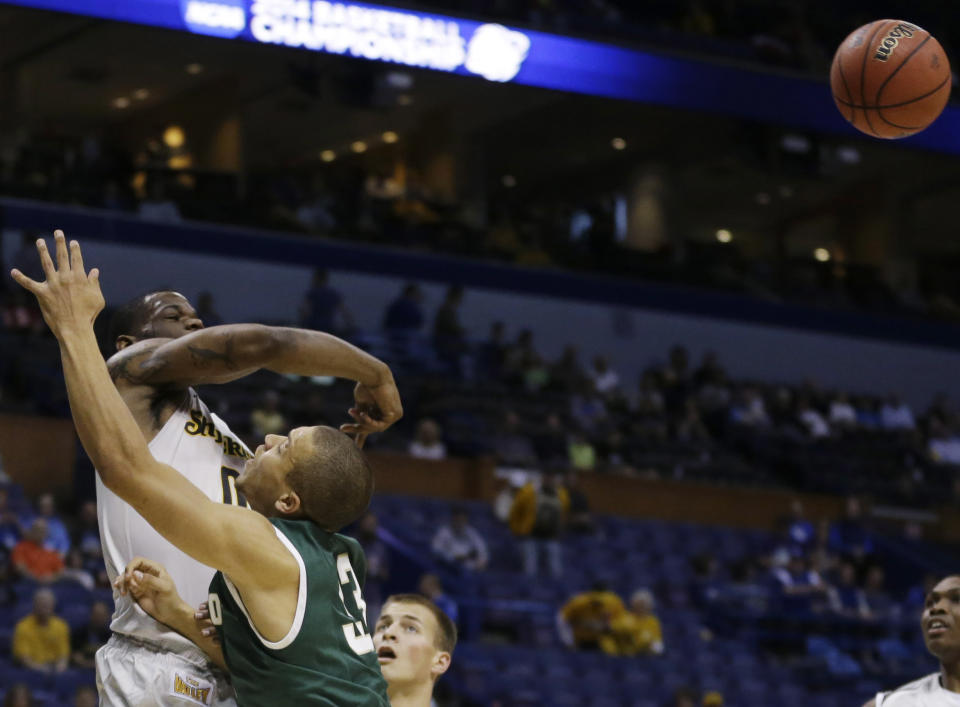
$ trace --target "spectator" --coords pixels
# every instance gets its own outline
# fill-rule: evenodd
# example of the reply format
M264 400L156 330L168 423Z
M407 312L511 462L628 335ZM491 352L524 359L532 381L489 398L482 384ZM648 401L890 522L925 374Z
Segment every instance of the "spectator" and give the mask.
M846 393L840 392L836 396L830 405L829 414L829 424L836 429L852 429L858 427L857 414Z
M878 565L872 565L868 571L863 594L869 617L877 621L885 621L899 616L900 610L885 587L885 571Z
M48 493L40 496L38 500L38 516L46 522L47 530L47 538L44 544L46 549L56 551L61 557L65 557L70 547L70 535L64 522L56 514L55 503L53 495Z
M382 606L384 587L390 576L390 566L388 548L378 535L378 519L374 513L368 512L360 521L355 535L364 552L367 564L366 582L363 589L363 593L367 604L367 618L369 626L375 624Z
M499 380L502 376L508 347L505 341L505 324L501 321L496 321L491 325L490 334L487 340L480 345L477 358L477 366L480 377L492 380Z
M389 305L384 317L383 327L388 333L405 335L419 332L423 325L424 319L422 308L422 294L418 285L409 282L404 288L401 294Z
M99 532L96 502L92 501L86 501L81 506L78 523L74 533L73 546L81 551L87 564L93 563L102 564L102 549Z
M529 361L541 358L534 345L533 338L533 333L529 328L520 331L515 342L507 348L504 358L504 375L508 381L522 383L523 372Z
M467 512L460 508L455 508L451 515L450 522L440 527L434 536L431 545L433 552L446 562L475 571L485 570L489 558L486 543L480 534L469 524Z
M675 416L682 411L685 400L691 389L691 376L688 368L689 356L687 349L681 345L676 345L670 349L668 364L661 369L662 387L666 411Z
M223 325L223 319L216 310L214 302L214 298L211 292L204 290L199 293L197 297L197 316L203 323L205 327Z
M731 410L731 418L733 422L750 427L769 427L770 421L764 399L756 389L748 388L741 393L739 402Z
M655 604L653 593L646 589L638 589L631 597L629 610L615 616L611 622L611 632L600 640L600 645L604 652L610 655L632 656L637 655L661 655L664 651L661 623L653 612Z
M33 670L48 673L52 672L59 673L67 669L69 656L69 630L66 622L54 615L55 599L53 592L48 589L40 589L34 595L32 613L20 620L15 626L13 638L13 657L23 666Z
M912 411L908 405L904 403L895 395L891 395L887 402L882 407L880 413L881 424L884 430L900 430L909 431L915 429L915 420Z
M417 426L415 438L411 441L408 447L409 456L420 459L439 460L447 458L447 451L445 445L441 439L441 431L437 422L430 418L426 418L419 421Z
M605 403L595 392L591 384L585 382L581 387L570 399L570 417L580 428L588 432L594 430L600 422L606 419L608 415Z
M528 576L537 576L539 567L539 555L546 553L550 574L555 580L562 575L562 557L559 539L570 505L569 497L566 491L560 484L556 475L550 473L542 475L540 489L536 488L531 481L517 493L510 511L509 524L512 532L522 539L523 560L524 570Z
M336 220L332 211L334 203L333 198L325 189L321 179L315 178L310 187L310 194L296 210L296 220L302 228L312 233L321 233L328 232L336 226Z
M696 707L697 697L696 691L688 687L678 687L674 693L671 699L665 707Z
M658 385L658 379L655 371L647 371L643 373L640 381L636 403L636 411L638 415L645 416L657 416L662 415L664 408L664 399Z
M548 464L566 461L569 457L569 448L568 435L561 418L557 413L550 413L542 425L535 426L531 431L531 440L534 446L536 455L543 463Z
M828 547L834 552L850 559L859 567L864 567L867 558L873 551L873 541L872 536L862 516L862 509L859 499L851 497L847 499L844 517L832 524L829 531Z
M492 506L492 510L495 517L500 521L506 524L509 523L511 509L517 493L522 486L522 482L515 482L515 475L512 474L506 478L502 478L498 480L499 490L496 494Z
M676 437L679 441L688 443L701 449L712 440L701 416L700 409L695 399L689 397L685 403L683 416L676 425Z
M705 693L702 699L702 707L724 707L725 702L722 693L715 691L710 691Z
M96 690L88 685L80 685L75 691L73 699L73 707L97 707L97 694Z
M956 428L933 418L930 422L930 438L928 444L928 452L933 462L938 464L953 465L960 465L960 437L957 433Z
M560 359L553 364L551 379L555 388L562 392L568 393L580 389L587 378L582 366L579 361L577 347L568 344L564 349Z
M580 471L590 472L595 470L597 465L597 457L595 448L583 433L579 431L576 431L571 434L568 448L569 465L574 469Z
M445 360L456 362L465 349L465 338L466 331L460 322L459 310L463 297L463 288L458 285L451 285L448 289L442 303L438 309L434 319L433 336L434 344L440 357Z
M610 397L619 392L620 386L620 378L616 371L610 367L608 359L603 356L596 356L593 361L593 367L590 373L590 377L595 390L604 397Z
M95 653L109 640L111 633L110 626L111 614L106 602L96 601L91 606L87 623L71 632L70 638L71 656L72 663L77 667L90 669L95 668Z
M445 594L439 578L434 574L428 573L421 576L418 586L418 591L429 599L447 615L455 625L458 621L459 613L457 604L452 598Z
M179 223L182 219L178 205L172 200L167 197L165 188L161 181L153 181L150 186L148 196L140 202L138 213L140 217L145 220L163 223Z
M16 515L11 508L9 504L9 494L8 489L4 486L0 486L0 545L7 550L11 550L21 540L21 527Z
M250 415L250 421L253 437L257 439L262 439L268 434L284 434L288 428L286 418L279 409L280 398L276 391L269 389L264 392L260 406L254 409Z
M809 568L807 560L803 556L796 554L790 554L785 566L774 567L773 576L779 591L782 609L788 614L808 614L819 608L821 600L828 591L828 587L817 573Z
M59 554L54 551L46 549L45 544L47 537L47 524L43 518L38 517L33 522L24 537L14 548L11 554L11 561L16 571L23 577L41 583L50 583L58 580L62 574L64 567L63 561Z
M797 417L811 438L816 439L822 439L830 436L831 432L829 425L822 415L811 402L808 397L804 396L799 399L797 404L798 410Z
M329 285L329 274L327 270L318 268L314 271L310 287L305 294L300 310L300 323L301 327L339 335L353 328L353 319L352 314L346 306L342 295L338 290Z
M572 532L584 534L593 534L596 530L596 525L590 511L588 498L580 487L579 476L576 471L570 469L565 478L565 487L567 491L570 503L567 526Z
M7 691L3 703L3 707L34 707L35 703L29 686L24 683L14 683Z
M806 554L812 547L816 539L816 532L812 523L805 517L803 505L801 499L793 499L790 505L790 515L788 521L787 533L789 540L790 549L800 554Z
M828 595L830 610L841 616L860 619L867 618L870 612L863 592L857 585L856 568L852 563L844 562L840 567L839 577L836 586L830 588Z
M88 590L92 590L95 586L95 580L93 575L84 567L84 558L82 552L77 548L72 548L68 554L65 563L65 568L62 575L62 579L75 582L79 584Z
M496 457L498 465L502 467L535 468L538 464L538 459L532 443L521 431L521 424L519 416L513 410L508 410L505 414L501 429L493 442L493 451Z
M606 640L610 640L613 622L626 611L621 598L609 590L604 583L597 583L591 590L574 596L561 608L558 617L558 623L561 639L567 646L582 650L599 650Z

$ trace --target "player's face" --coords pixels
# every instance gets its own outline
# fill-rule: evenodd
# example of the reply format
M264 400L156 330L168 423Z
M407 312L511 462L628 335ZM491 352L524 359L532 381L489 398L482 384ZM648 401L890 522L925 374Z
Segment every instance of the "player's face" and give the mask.
M248 460L236 483L237 487L246 497L253 509L267 516L276 516L280 511L276 506L277 500L290 491L286 483L286 476L294 467L298 461L315 453L313 441L313 427L302 427L292 430L287 436L277 435L267 435L263 444L256 449L253 459Z
M439 630L436 619L430 610L416 603L392 602L384 607L375 628L374 641L381 670L389 686L432 683L449 666L449 654L439 650L436 646L436 640Z
M950 576L939 582L927 596L921 622L924 640L929 651L938 658L952 661L960 658L960 576Z
M177 338L204 327L191 303L180 293L167 291L155 293L148 295L146 303L147 321L144 331L146 338Z

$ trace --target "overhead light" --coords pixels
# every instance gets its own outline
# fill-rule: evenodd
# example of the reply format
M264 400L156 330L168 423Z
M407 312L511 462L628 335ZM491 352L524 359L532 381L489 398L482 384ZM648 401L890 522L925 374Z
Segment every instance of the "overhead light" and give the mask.
M731 231L727 229L718 229L716 232L716 239L721 243L730 243L733 238Z
M136 90L133 94L134 99L139 100L144 100L150 96L150 92L147 88L142 88Z
M408 94L401 94L397 96L397 101L398 105L403 106L408 106L413 104L414 100L412 96Z
M512 188L516 186L517 182L516 178L512 175L507 174L502 177L501 181L504 187L508 188Z
M627 145L626 141L620 137L616 137L611 140L611 145L614 149L619 151L625 149Z
M838 148L836 153L839 160L844 163L849 164L858 164L861 160L861 154L855 147L847 146L842 146Z
M786 134L781 139L781 147L788 152L801 154L809 152L812 146L810 139L805 136L797 134Z
M186 72L191 75L196 75L202 73L204 69L203 65L199 63L191 63L185 66Z
M111 101L111 105L117 109L125 109L129 107L131 102L129 98L121 96L116 98Z
M763 206L771 204L771 198L769 194L765 192L758 192L755 196L756 203Z
M320 152L320 159L324 162L330 163L336 159L336 153L332 150L327 149Z
M165 145L172 149L177 149L183 146L185 142L185 134L182 128L178 125L174 124L167 127L164 131L162 138Z
M351 150L356 153L360 154L365 152L368 146L366 142L360 140L354 141L351 145Z
M398 142L398 134L393 131L387 131L382 134L382 138L385 143L392 144Z
M829 261L831 256L829 250L825 248L821 247L815 249L813 253L815 259L820 262L825 262Z

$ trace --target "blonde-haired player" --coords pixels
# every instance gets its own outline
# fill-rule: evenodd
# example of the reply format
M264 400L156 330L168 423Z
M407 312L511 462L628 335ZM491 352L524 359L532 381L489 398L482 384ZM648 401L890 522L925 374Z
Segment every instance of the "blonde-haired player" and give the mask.
M436 604L420 594L398 594L387 598L375 627L373 639L382 673L387 682L391 707L430 707L435 682L449 669L457 638L457 631L453 622Z

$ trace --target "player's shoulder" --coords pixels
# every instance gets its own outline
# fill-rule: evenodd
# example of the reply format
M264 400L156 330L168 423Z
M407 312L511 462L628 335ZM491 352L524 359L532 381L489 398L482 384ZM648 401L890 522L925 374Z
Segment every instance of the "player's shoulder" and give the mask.
M939 680L940 674L936 672L907 683L893 690L877 694L879 698L868 703L864 707L911 707L919 703L914 701L920 696L932 694L939 689Z

